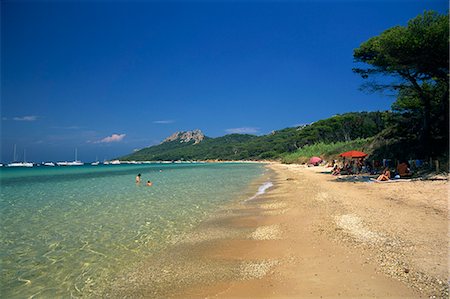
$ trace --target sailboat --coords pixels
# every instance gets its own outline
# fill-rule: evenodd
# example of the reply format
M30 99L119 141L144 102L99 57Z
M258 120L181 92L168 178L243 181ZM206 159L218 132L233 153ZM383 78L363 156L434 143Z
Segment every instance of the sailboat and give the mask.
M24 161L22 162L17 162L16 153L16 145L14 145L14 158L13 156L14 162L7 164L8 167L33 167L33 163L29 162L24 162L26 161L25 154L25 148L24 151Z
M57 165L60 166L80 166L84 165L84 163L78 160L77 159L77 149L75 149L75 160L71 162L63 161L65 162L57 162Z
M98 157L96 157L96 161L91 163L92 166L98 166L99 164Z

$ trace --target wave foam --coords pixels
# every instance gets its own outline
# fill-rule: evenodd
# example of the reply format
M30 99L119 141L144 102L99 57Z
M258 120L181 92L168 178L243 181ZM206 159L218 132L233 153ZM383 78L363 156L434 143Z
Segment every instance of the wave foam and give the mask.
M254 196L253 196L246 200L249 201L247 200L252 200L254 199L260 195L264 194L266 191L268 189L273 186L273 183L269 181L270 182L266 182L259 187L258 190Z

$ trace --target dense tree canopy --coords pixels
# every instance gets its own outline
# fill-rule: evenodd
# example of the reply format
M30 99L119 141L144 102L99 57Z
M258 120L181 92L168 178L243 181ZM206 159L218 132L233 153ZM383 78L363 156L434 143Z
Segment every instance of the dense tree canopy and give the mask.
M390 76L397 79L389 84L372 84L377 89L392 89L397 91L398 97L392 109L400 114L395 116L400 127L392 131L398 133L412 133L411 128L414 128L421 156L439 155L448 150L448 107L449 87L448 83L449 67L449 20L448 15L440 15L435 12L428 11L409 21L406 27L398 26L391 28L361 44L359 48L354 50L354 57L356 62L365 63L365 67L354 68L354 71L366 79L379 75ZM400 128L405 122L405 118L411 118L406 128ZM377 82L386 82L386 80L380 80Z
M233 134L217 138L207 138L199 144L185 143L174 141L147 148L121 158L125 160L194 160L217 159L221 160L262 159L276 159L305 148L309 148L315 144L327 144L341 142L353 145L355 141L367 142L369 139L374 141L369 146L374 157L387 158L424 158L428 156L439 157L448 156L449 52L449 38L448 15L440 15L434 12L425 12L408 22L407 26L399 26L389 29L361 44L353 53L355 60L360 65L353 70L365 79L380 76L387 76L371 86L381 90L388 89L396 92L397 98L392 107L392 112L374 112L348 113L321 120L309 125L275 131L268 135L258 136Z
M331 117L305 126L290 128L274 131L267 135L259 136L236 134L232 134L216 138L207 138L198 144L192 142L181 142L177 140L146 148L119 159L124 160L205 160L209 159L230 160L237 160L250 159L254 160L265 159L276 159L284 155L295 151L305 146L321 142L330 143L341 141L350 141L361 138L371 137L381 132L385 127L386 112L361 112L359 113L348 113Z
M364 77L374 74L381 74L396 75L412 84L427 80L434 80L448 82L449 60L448 50L449 24L448 15L440 15L434 12L426 12L409 21L407 27L397 26L384 31L381 35L372 38L365 42L358 48L354 50L354 58L359 62L364 62L371 66L367 68L355 68L354 70L359 73Z

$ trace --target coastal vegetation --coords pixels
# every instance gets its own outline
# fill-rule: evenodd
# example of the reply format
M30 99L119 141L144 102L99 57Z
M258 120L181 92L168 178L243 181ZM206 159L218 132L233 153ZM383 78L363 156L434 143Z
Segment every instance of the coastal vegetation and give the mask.
M362 64L353 71L361 75L364 80L373 79L365 84L365 88L374 91L388 91L397 97L392 106L392 113L386 130L378 136L378 144L385 144L376 150L380 154L387 154L392 153L423 158L439 158L448 162L449 122L449 17L432 11L427 11L409 21L407 26L396 26L385 31L361 44L354 52L355 61Z
M448 15L443 15L430 11L424 13L409 21L407 25L393 27L362 43L353 53L357 66L352 70L369 82L362 85L363 89L375 92L388 92L397 99L392 104L391 111L375 112L354 112L337 115L306 125L278 130L262 136L232 134L217 138L202 137L202 142L172 138L158 145L146 148L121 158L123 160L280 160L286 163L304 162L312 156L319 156L330 159L336 158L340 152L352 149L366 151L374 159L440 159L448 170L449 118L449 38ZM183 136L178 131L172 136Z
M259 136L244 134L231 134L216 138L205 137L199 144L190 139L178 138L163 142L158 145L142 149L130 155L119 158L123 160L212 160L262 160L267 159L278 160L289 154L315 144L323 144L348 143L348 146L353 146L352 141L372 137L384 130L389 112L353 112L335 116L306 125L274 131L267 135ZM186 134L175 133L176 136L182 136Z
M282 162L287 164L296 163L307 163L311 157L315 156L319 156L324 159L332 159L336 158L338 154L344 152L356 149L362 151L369 152L369 146L373 140L373 137L369 138L360 138L355 140L349 141L330 143L325 143L321 142L310 145L305 146L294 153L288 154L282 157Z

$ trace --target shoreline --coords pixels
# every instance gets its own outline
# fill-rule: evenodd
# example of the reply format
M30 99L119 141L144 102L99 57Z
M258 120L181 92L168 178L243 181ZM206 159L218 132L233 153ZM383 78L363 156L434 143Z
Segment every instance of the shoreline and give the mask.
M109 293L116 297L235 298L270 297L277 298L320 297L402 297L419 298L425 296L448 297L447 230L447 202L448 182L413 182L383 185L339 180L324 173L327 169L320 167L308 168L298 165L286 165L271 163L265 166L272 171L272 187L256 198L245 202L236 202L203 223L185 241L176 243L165 259L151 259L143 263L133 275L125 278Z

